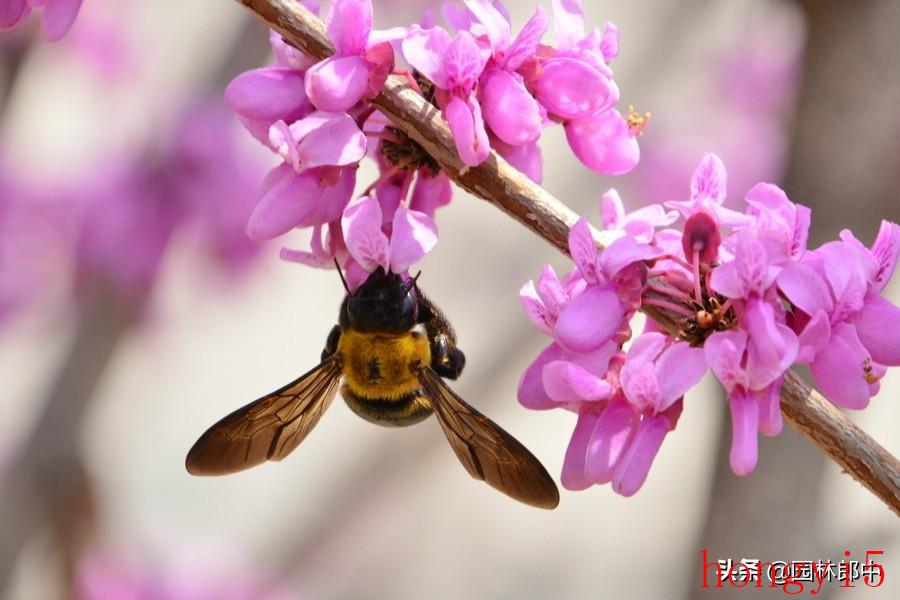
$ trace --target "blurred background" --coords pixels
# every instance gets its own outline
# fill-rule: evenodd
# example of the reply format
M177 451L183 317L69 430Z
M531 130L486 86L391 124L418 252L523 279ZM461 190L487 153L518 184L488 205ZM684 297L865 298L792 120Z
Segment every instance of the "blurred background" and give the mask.
M247 135L222 103L222 89L235 74L270 61L267 33L242 6L227 0L86 0L74 28L57 44L41 41L35 23L0 37L0 492L0 598L59 598L654 598L731 597L741 589L700 590L702 548L715 558L774 560L863 559L866 549L884 549L885 584L875 591L825 586L819 598L900 597L900 529L895 515L791 429L760 443L760 462L753 475L738 479L727 468L728 429L722 392L711 379L689 394L678 429L663 447L645 486L633 499L618 497L608 486L564 494L554 513L527 508L468 478L433 421L397 431L373 427L338 402L290 459L224 478L191 478L182 467L186 451L205 428L238 406L274 389L315 365L343 295L337 274L279 261L278 244L254 245L242 233L262 176L276 158ZM686 198L692 169L706 150L720 154L729 170L729 201L736 207L756 180L779 182L794 201L814 207L812 243L821 243L848 226L868 245L882 217L900 222L900 4L893 0L728 0L610 0L585 3L589 23L616 22L622 34L621 54L614 65L623 103L652 113L638 168L625 177L602 177L587 170L569 153L561 127L544 133L544 187L596 223L600 193L615 185L631 210L644 203ZM514 399L518 377L546 342L519 309L517 290L547 262L568 271L563 256L489 205L456 190L453 202L439 213L440 244L424 261L420 284L453 321L469 365L455 389L520 439L557 475L576 415L564 411L528 412ZM900 454L900 371L889 372L870 408L850 416L893 454ZM377 27L416 22L429 3L374 0ZM534 2L508 2L516 31L533 12ZM897 277L886 295L900 303ZM284 245L306 245L299 232Z

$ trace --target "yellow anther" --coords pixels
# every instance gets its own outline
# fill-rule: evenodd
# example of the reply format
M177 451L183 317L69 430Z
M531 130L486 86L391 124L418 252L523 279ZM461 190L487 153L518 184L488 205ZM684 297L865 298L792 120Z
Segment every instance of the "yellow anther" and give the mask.
M642 116L636 112L633 105L629 105L625 120L629 129L634 136L641 137L651 118L651 112L645 112Z

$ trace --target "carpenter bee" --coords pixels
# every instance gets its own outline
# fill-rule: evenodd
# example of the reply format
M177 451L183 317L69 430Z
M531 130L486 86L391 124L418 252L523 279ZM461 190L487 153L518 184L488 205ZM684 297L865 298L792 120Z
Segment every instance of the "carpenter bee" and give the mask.
M558 489L542 464L517 440L465 402L447 386L444 379L457 379L465 364L465 356L456 345L456 335L446 318L420 291L414 278L409 280L379 267L353 293L348 292L340 308L339 322L330 332L319 365L289 384L233 412L209 428L192 447L186 458L187 471L195 475L220 475L239 471L271 460L282 460L304 440L333 400L339 387L350 410L368 421L385 426L408 426L419 422L434 413L455 454L471 476L524 503L541 508L554 509L559 503Z

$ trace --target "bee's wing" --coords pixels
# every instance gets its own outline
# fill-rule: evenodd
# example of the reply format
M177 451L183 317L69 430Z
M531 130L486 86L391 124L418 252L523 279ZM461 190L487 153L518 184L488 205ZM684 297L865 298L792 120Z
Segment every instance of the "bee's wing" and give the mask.
M201 436L188 453L186 460L186 469L193 475L223 475L252 467L269 460L281 460L296 448L316 424L335 396L342 373L340 358L336 355L325 360L312 370L282 388L243 407L228 415L212 426Z
M539 461L523 445L488 418L470 406L451 390L437 373L425 364L418 370L418 377L425 393L430 399L439 422L456 455L473 478L482 480L503 493L517 500L536 507L550 509L555 508L559 502L559 492L553 480Z

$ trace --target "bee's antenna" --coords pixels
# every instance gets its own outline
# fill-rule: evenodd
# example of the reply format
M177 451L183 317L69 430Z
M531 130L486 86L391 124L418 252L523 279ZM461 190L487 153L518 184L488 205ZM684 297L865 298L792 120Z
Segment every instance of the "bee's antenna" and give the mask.
M408 292L416 286L418 278L422 273L421 269L411 280L407 285L404 292Z
M333 260L338 273L342 283L348 295L352 294L350 290L339 263L336 257L334 257Z

